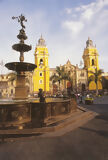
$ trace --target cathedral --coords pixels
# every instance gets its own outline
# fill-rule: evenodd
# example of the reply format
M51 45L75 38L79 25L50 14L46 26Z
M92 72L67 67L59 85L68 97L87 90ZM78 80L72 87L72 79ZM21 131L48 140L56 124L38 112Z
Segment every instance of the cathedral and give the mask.
M74 91L80 91L92 90L96 90L96 85L94 81L90 81L88 84L89 78L92 74L90 71L95 72L95 69L99 70L98 56L99 56L96 46L93 45L93 41L88 38L88 39L86 42L86 47L84 50L83 56L84 66L83 68L79 68L78 65L75 66L71 64L72 63L68 60L66 64L63 65L63 66L67 72L71 72L71 75L73 83L72 86ZM37 66L38 67L34 70L33 77L33 92L37 94L40 88L45 92L47 93L49 92L53 93L51 90L53 89L52 82L50 82L50 78L55 72L56 74L56 68L49 68L48 61L49 55L48 50L46 46L45 41L41 35L40 39L38 40L38 44L36 45L35 54L34 53L35 59L35 63ZM68 80L65 84L65 82L61 83L62 84L61 89L62 91L66 89L68 87L69 83ZM102 85L100 81L98 81L98 89L102 90Z
M97 71L99 70L99 66L98 57L99 56L96 46L93 45L93 41L88 38L88 40L86 42L86 48L84 50L83 57L84 65L84 69L86 69L88 74L88 79L89 81L89 77L93 74L91 73L90 72L90 71L95 72L97 69ZM89 84L88 89L91 90L96 90L96 83L93 81L92 80ZM102 85L100 81L98 81L98 89L100 90L102 89Z

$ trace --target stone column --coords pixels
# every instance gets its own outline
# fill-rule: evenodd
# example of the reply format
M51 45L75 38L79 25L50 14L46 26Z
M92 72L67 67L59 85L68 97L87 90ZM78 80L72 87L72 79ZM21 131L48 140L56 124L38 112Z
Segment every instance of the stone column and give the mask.
M26 77L24 72L20 72L22 73L17 73L17 77L15 91L15 95L14 99L27 99L28 96L27 91L27 87L25 85L25 77Z

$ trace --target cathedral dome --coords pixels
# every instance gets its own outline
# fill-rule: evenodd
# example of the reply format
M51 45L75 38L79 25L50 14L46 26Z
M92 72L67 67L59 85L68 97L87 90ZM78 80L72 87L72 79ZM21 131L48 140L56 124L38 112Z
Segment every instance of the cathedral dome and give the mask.
M86 42L86 48L94 48L93 43L92 39L91 41L89 37L88 36L88 40Z
M42 36L42 34L40 38L38 41L38 46L46 46L45 41Z

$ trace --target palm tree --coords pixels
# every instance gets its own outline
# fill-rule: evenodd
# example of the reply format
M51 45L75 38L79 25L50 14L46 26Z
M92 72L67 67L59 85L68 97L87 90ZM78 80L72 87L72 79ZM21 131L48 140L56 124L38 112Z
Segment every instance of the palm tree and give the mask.
M56 73L53 74L50 78L50 80L53 80L53 83L58 82L59 84L59 91L60 89L60 85L62 80L68 80L68 73L66 72L65 71L64 67L56 67Z
M103 72L103 70L101 69L97 70L97 68L95 68L95 72L91 71L87 71L92 74L89 78L88 81L89 84L92 80L93 81L96 83L96 95L98 95L98 81L102 82L100 81L102 81L101 75Z

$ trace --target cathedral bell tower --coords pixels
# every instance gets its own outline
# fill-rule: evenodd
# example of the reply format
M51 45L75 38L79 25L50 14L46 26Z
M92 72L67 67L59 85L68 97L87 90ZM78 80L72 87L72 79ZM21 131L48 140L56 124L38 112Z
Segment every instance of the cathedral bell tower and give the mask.
M37 66L37 67L34 71L33 77L33 81L34 87L33 86L34 93L40 92L39 91L40 87L43 91L48 92L49 90L49 73L48 58L49 56L47 47L46 46L45 41L42 36L41 34L40 40L39 38L38 43L36 47L34 57L35 55L35 63Z
M93 45L93 41L88 38L88 40L86 42L86 48L84 50L83 56L84 64L84 68L87 70L88 74L88 80L89 78L89 77L93 74L88 71L96 72L95 71L96 69L99 70L98 56L99 56L96 46ZM89 84L89 90L94 90L96 89L96 85L94 81L91 81ZM99 81L98 84L98 89L102 89L102 85Z

